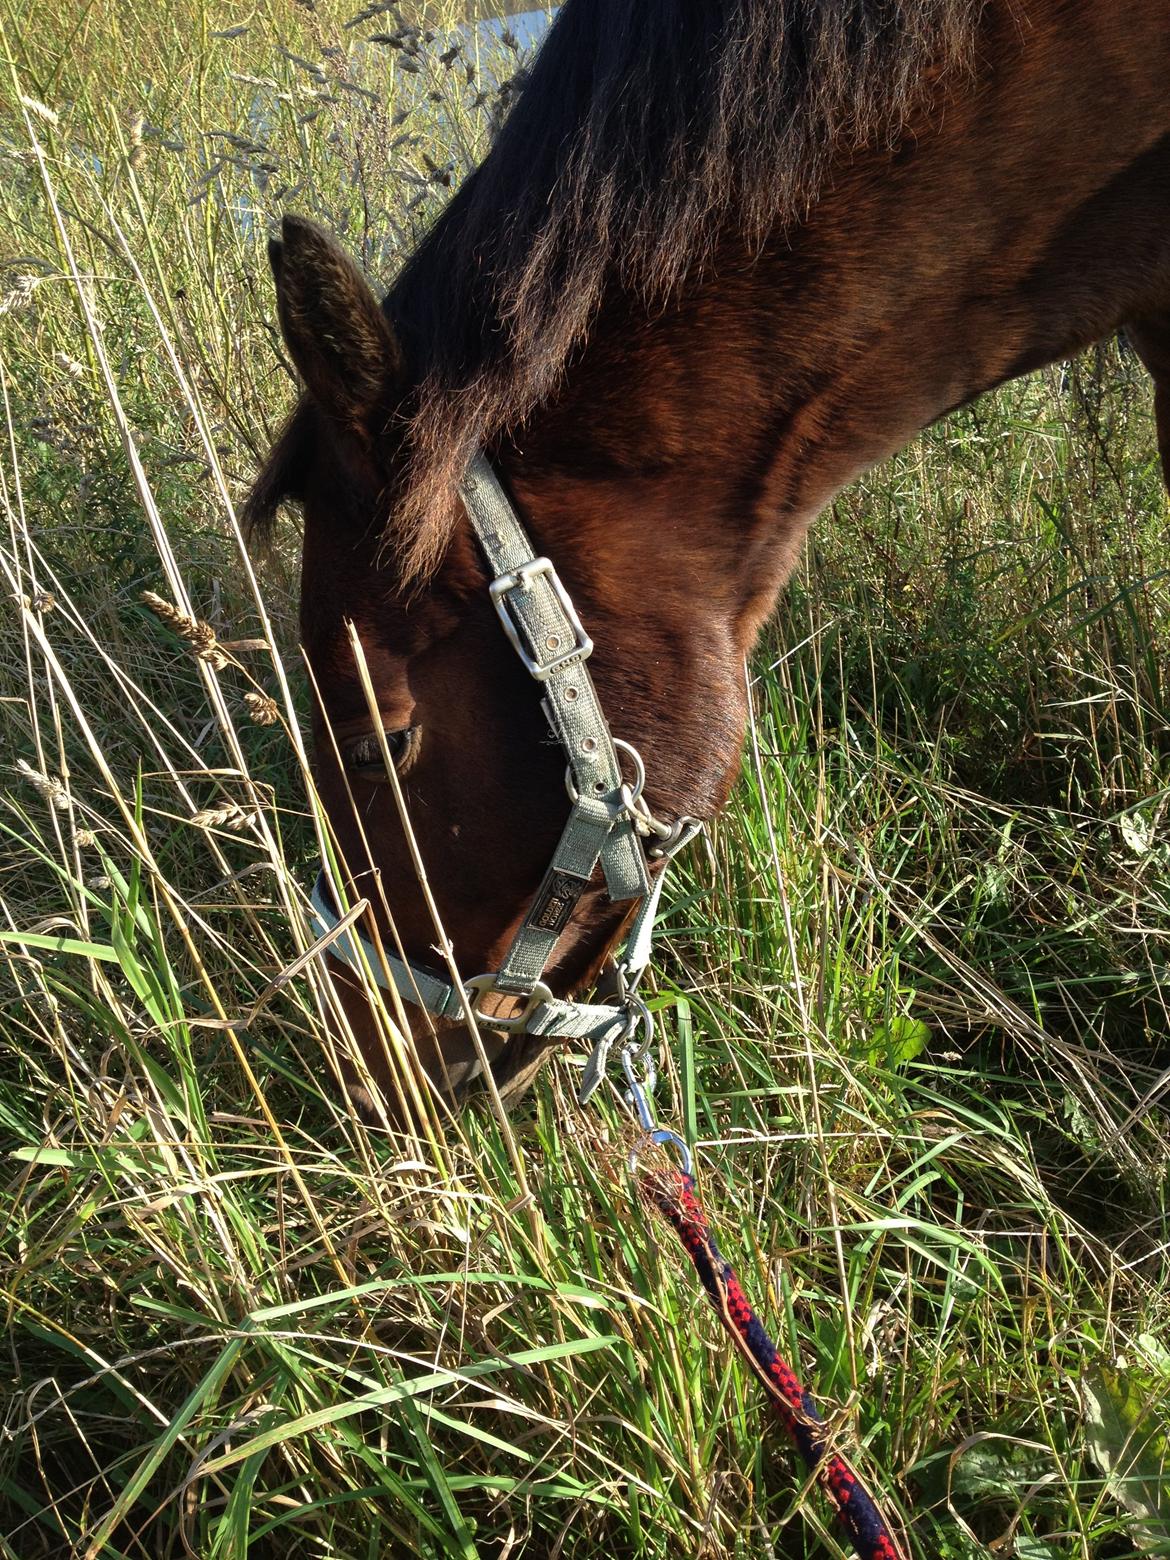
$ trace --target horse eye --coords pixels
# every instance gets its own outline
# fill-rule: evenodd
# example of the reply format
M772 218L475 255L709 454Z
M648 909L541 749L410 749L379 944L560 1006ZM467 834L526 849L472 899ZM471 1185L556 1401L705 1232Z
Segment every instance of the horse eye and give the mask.
M342 748L342 762L347 771L367 780L386 779L386 773L381 744L376 733L370 732L349 742ZM384 732L385 741L395 768L401 771L415 748L417 727Z

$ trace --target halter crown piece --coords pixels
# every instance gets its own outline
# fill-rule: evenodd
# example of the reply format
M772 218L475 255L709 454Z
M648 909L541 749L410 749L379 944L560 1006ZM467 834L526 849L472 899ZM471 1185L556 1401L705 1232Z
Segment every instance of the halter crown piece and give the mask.
M653 930L669 860L702 830L702 822L685 816L670 826L653 817L642 796L646 773L636 749L613 737L585 663L594 648L551 561L536 553L490 462L481 452L471 460L460 490L475 535L493 576L489 592L503 630L530 675L543 689L542 709L565 754L570 813L546 874L499 970L472 978L463 991L431 972L379 950L352 927L344 931L328 948L333 956L437 1017L456 1019L472 1014L490 1028L545 1037L584 1040L593 1046L578 1092L583 1104L602 1082L610 1049L617 1042L653 1086L652 1019L636 988L650 960ZM613 902L641 899L620 959L610 969L613 1001L580 1002L555 997L541 976L598 864ZM338 896L323 867L311 893L311 924L319 937L339 924ZM482 1001L493 992L516 998L518 1006L506 1017L482 1013ZM633 780L624 779L619 752L631 762ZM662 864L652 883L650 864Z

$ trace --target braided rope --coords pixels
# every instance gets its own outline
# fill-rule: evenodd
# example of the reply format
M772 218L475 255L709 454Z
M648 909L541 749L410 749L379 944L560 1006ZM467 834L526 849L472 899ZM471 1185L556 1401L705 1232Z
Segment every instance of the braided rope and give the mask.
M745 1296L734 1273L722 1255L698 1197L693 1176L677 1169L655 1169L638 1176L639 1190L674 1228L694 1265L704 1289L734 1344L768 1393L777 1414L810 1471L814 1473L833 1503L840 1523L863 1560L906 1560L906 1552L895 1538L864 1484L839 1452L829 1450L825 1423L813 1400L788 1364L782 1359Z

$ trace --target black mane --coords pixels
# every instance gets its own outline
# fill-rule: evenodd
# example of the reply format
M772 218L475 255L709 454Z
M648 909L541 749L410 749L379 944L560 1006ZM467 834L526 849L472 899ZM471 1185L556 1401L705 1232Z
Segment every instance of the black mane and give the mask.
M417 387L410 415L411 480L401 536L416 568L434 560L449 530L455 483L473 450L516 425L558 385L570 353L587 335L604 289L617 284L654 305L703 265L721 235L732 227L753 242L802 217L817 197L832 159L883 138L893 141L923 97L967 54L982 0L566 0L491 153L462 187L401 273L384 304L405 344Z

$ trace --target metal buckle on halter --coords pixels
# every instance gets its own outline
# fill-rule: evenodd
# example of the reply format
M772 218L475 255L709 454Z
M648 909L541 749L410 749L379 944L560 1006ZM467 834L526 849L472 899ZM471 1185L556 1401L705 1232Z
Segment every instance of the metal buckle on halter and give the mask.
M588 659L595 645L584 629L551 561L546 557L539 557L524 563L511 573L500 575L490 583L489 592L505 634L531 676L538 681L544 682L558 669L570 662ZM516 589L531 590L534 580L544 576L574 635L574 644L545 663L536 661L522 642L516 622L509 608L507 598Z
M543 982L537 980L527 992L511 992L497 986L497 974L489 973L470 978L465 985L465 999L474 1018L491 1028L509 1033L522 1032L536 1008L555 999L551 989ZM483 998L498 991L505 996L514 997L522 1003L518 1012L505 1016L483 1013L481 1003Z

